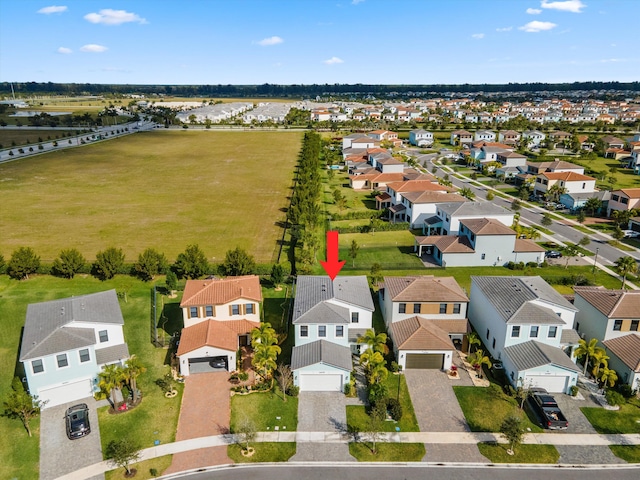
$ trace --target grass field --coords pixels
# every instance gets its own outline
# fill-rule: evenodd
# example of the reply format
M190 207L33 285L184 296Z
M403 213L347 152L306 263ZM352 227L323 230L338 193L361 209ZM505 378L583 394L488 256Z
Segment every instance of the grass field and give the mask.
M17 149L19 146L29 144L34 145L38 143L40 137L43 141L61 139L69 133L73 134L77 133L75 129L63 130L11 130L1 129L0 127L0 145L4 148L12 148L12 142L14 142Z
M63 248L77 248L89 259L94 259L97 252L111 246L122 248L130 262L147 247L155 247L173 260L188 244L198 243L212 262L221 262L226 251L238 246L253 254L259 264L270 262L282 230L275 223L285 216L280 210L285 207L302 138L301 133L263 132L157 131L129 136L125 138L72 150L58 152L0 165L0 223L4 227L0 240L0 250L7 258L16 247L30 246L46 261L53 260Z

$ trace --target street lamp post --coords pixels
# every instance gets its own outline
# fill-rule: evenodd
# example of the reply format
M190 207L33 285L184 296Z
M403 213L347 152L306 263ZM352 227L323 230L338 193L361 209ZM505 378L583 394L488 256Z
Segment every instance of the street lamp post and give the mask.
M595 274L596 267L597 263L598 253L599 253L599 249L597 246L596 250L594 262L592 272L592 274Z

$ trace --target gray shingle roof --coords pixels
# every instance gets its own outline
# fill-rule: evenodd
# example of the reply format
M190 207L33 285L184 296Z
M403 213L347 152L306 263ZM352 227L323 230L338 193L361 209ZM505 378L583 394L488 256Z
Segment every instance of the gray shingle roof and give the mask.
M486 216L510 214L509 210L505 208L490 202L477 202L455 203L448 202L438 205L439 209L450 215L461 216L467 215L476 216Z
M21 348L21 361L88 346L96 342L94 329L78 328L77 323L115 324L123 326L124 322L115 290L108 291L28 305Z
M313 306L303 314L297 317L293 322L295 324L350 324L350 317L348 308L337 305L324 301Z
M541 325L565 325L564 321L552 310L532 303L526 302L506 322L510 324Z
M572 329L567 329L563 328L560 339L560 343L564 345L576 345L579 343L580 337L576 330Z
M366 276L338 276L332 282L328 276L303 276L298 276L293 312L293 322L297 323L298 319L315 306L320 303L334 300L372 311L374 307ZM334 308L334 313L340 312Z
M504 348L503 355L511 361L518 371L526 370L550 364L565 368L574 371L579 372L580 370L560 348L555 347L536 341L528 341Z
M111 363L126 359L130 357L127 344L121 344L101 349L95 351L96 355L96 361L97 365L102 365Z
M350 348L324 340L317 341L294 347L292 352L291 369L296 370L308 366L320 363L347 371L349 371L353 368Z
M506 322L526 303L537 299L550 305L556 305L572 311L578 310L539 276L524 277L486 276L472 276L472 283L480 290Z

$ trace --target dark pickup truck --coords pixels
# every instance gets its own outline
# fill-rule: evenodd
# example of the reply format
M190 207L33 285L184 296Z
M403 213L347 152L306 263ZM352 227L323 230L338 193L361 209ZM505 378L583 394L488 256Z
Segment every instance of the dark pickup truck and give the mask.
M551 429L566 429L568 426L568 421L561 411L553 396L551 395L545 390L541 388L533 388L530 402L532 407L540 417L544 428Z

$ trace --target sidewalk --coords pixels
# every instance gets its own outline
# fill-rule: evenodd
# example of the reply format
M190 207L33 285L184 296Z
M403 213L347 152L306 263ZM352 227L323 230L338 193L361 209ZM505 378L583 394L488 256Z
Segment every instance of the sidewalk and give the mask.
M499 433L477 432L403 432L399 433L384 433L379 435L378 441L392 443L456 444L476 444L482 442L490 442L507 443ZM600 446L617 445L640 445L640 434L575 434L531 433L524 436L523 444L572 445L596 445ZM219 435L191 439L152 447L141 451L140 461L146 460L170 454L174 454L192 450L229 445L237 442L234 435ZM256 437L256 442L334 443L347 443L355 441L353 435L330 432L259 432ZM60 477L56 480L83 480L115 468L109 461L104 461ZM371 435L367 433L360 433L357 441L368 441Z

